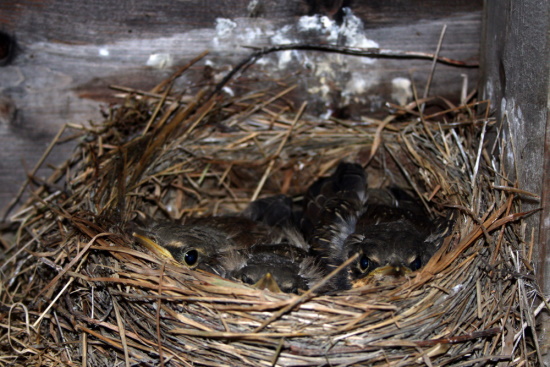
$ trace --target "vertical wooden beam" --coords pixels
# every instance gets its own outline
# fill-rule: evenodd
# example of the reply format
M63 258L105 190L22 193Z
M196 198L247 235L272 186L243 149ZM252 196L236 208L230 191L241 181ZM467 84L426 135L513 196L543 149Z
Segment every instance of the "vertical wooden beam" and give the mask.
M545 297L550 296L550 88L549 86L547 104L547 119L545 136L544 162L542 188L543 187L541 200L542 210L540 228L539 244L542 249L539 264L538 262L539 279L543 278L542 286ZM548 309L542 317L543 343L542 343L545 348L545 352L544 361L546 366L550 365L550 315ZM547 66L549 62L548 56L546 62ZM550 80L550 71L547 76Z
M502 129L501 134L507 141L510 154L505 155L505 166L512 180L517 180L521 188L542 196L540 202L522 201L522 210L528 210L543 207L542 211L527 220L531 227L536 229L534 258L538 280L543 292L546 296L550 295L550 124L549 120L550 94L550 2L542 0L485 0L481 56L482 62L480 93L482 99L490 99ZM548 351L550 343L550 318L548 314L541 316L539 335L544 339L541 343L544 349L546 365L550 364L550 355Z

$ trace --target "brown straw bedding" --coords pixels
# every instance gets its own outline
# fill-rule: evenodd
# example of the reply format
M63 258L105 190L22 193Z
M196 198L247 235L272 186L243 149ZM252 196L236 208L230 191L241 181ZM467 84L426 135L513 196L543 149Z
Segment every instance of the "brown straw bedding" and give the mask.
M45 181L37 182L29 200L11 218L1 237L7 247L2 264L0 365L177 366L208 365L285 366L341 365L406 366L534 365L539 361L535 317L543 307L533 275L533 233L524 223L518 198L530 195L509 181L500 161L513 149L497 137L487 139L494 121L475 112L486 103L471 101L458 107L436 96L389 112L384 119L365 118L360 121L315 118L307 114L307 105L294 106L287 97L294 87L288 83L266 83L265 89L245 91L237 97L210 95L211 87L170 90L170 79L151 93L133 92L121 104L113 107L102 123L74 130L78 146L74 154ZM340 160L357 161L367 167L370 188L395 184L411 188L434 215L453 210L456 214L454 230L426 267L402 280L387 279L329 296L309 291L299 295L270 293L200 271L193 271L156 256L137 244L128 232L127 224L140 213L158 219L178 220L190 216L215 215L242 211L251 200L274 194L298 195L319 177L330 173ZM420 114L419 103L427 104Z

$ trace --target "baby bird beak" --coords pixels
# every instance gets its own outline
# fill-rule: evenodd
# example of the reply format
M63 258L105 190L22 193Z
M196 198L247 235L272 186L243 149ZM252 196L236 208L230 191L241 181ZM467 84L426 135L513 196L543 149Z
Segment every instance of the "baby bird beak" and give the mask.
M367 276L370 277L374 277L378 278L386 276L391 276L398 277L403 276L412 272L408 267L401 265L393 266L395 265L388 265L381 267L374 270Z
M283 293L273 276L272 277L271 273L266 273L260 280L252 286L261 290L263 289L267 289L275 293Z
M162 258L170 259L175 261L175 260L171 253L165 248L159 245L155 242L149 238L134 232L134 233L131 234L137 239L139 243L143 245L148 249L154 253Z
M372 281L380 280L386 277L390 276L396 278L404 276L412 272L412 270L405 266L401 265L396 266L394 265L387 265L382 267L377 268L371 272L365 277L357 279L352 281L352 288L357 288L365 286L369 284L372 285Z

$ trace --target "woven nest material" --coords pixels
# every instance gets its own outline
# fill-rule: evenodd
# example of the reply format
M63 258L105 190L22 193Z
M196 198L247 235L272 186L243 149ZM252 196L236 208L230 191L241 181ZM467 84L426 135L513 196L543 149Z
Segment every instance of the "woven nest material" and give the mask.
M517 196L527 195L507 180L497 155L510 148L495 140L499 150L484 140L491 123L485 116L475 117L476 103L456 107L439 98L427 99L428 112L422 114L414 103L387 116L384 120L366 119L359 122L316 119L304 114L305 106L294 106L284 98L293 87L277 86L247 93L237 98L206 97L208 90L192 90L182 97L165 85L158 95L133 95L111 110L104 123L79 130L77 152L33 192L30 200L10 219L18 228L4 232L3 240L14 244L5 255L2 267L2 330L0 344L3 365L144 365L186 366L197 365L303 366L360 364L392 366L435 365L535 364L539 357L534 317L540 310L531 262L533 247L531 230L524 225ZM155 218L178 220L187 216L210 215L239 212L254 198L281 193L297 195L320 176L328 174L342 159L366 164L371 188L394 184L411 187L433 213L453 209L457 212L453 233L425 267L405 279L385 279L375 284L330 295L317 295L311 291L298 295L262 291L158 258L136 243L125 227L139 213Z

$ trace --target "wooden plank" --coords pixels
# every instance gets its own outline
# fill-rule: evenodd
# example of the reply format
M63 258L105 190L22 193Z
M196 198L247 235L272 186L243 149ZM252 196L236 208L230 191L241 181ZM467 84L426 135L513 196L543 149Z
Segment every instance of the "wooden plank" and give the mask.
M116 100L108 86L114 84L147 90L168 76L172 71L204 50L210 50L209 60L220 73L251 52L242 46L264 46L281 42L327 42L328 35L344 25L333 23L330 29L319 29L320 19L315 20L317 28L306 32L300 28L301 17L311 13L318 1L260 1L257 8L250 9L248 0L173 1L169 0L120 2L109 0L86 2L62 0L3 1L0 5L0 30L17 37L17 52L14 61L0 68L0 98L17 112L3 119L0 125L0 208L7 203L63 123L84 123L102 120L100 110ZM281 76L298 73L296 80L301 86L295 96L297 106L304 97L309 100L308 113L325 114L330 110L345 117L357 118L383 110L385 101L391 100L391 80L397 77L411 77L422 93L431 65L431 61L409 60L362 60L358 58L316 54L295 53L285 62L285 54L271 55L247 72L247 77ZM448 25L441 54L453 58L474 61L478 59L482 0L461 0L450 4L434 0L394 1L344 2L351 5L353 19L362 22L362 27L353 37L372 41L384 48L429 52L434 52L443 24ZM467 75L473 88L478 75L475 69L462 70L440 64L432 88L432 93L456 98L462 85L461 72ZM147 65L154 55L169 55L171 61L164 68ZM67 158L72 147L64 146L53 154L51 162L58 163ZM338 14L317 6L329 16L338 18ZM181 83L190 83L192 78L188 76Z
M518 1L510 0L488 0L485 12L485 31L482 45L484 58L482 62L481 93L484 98L490 99L503 128L501 136L509 145L507 150L511 151L512 145L515 153L506 155L506 166L512 182L517 181L521 188L541 196L541 202L525 200L522 203L522 210L529 210L543 207L542 210L528 219L529 228L536 229L535 236L532 240L535 245L533 260L536 266L536 274L544 296L550 294L550 121L549 117L550 105L550 66L548 62L550 54L550 3L533 0ZM544 349L546 365L550 364L549 344L550 338L550 319L547 312L539 319L540 324L539 336L543 339L539 342ZM526 232L527 240L531 240L531 229Z

